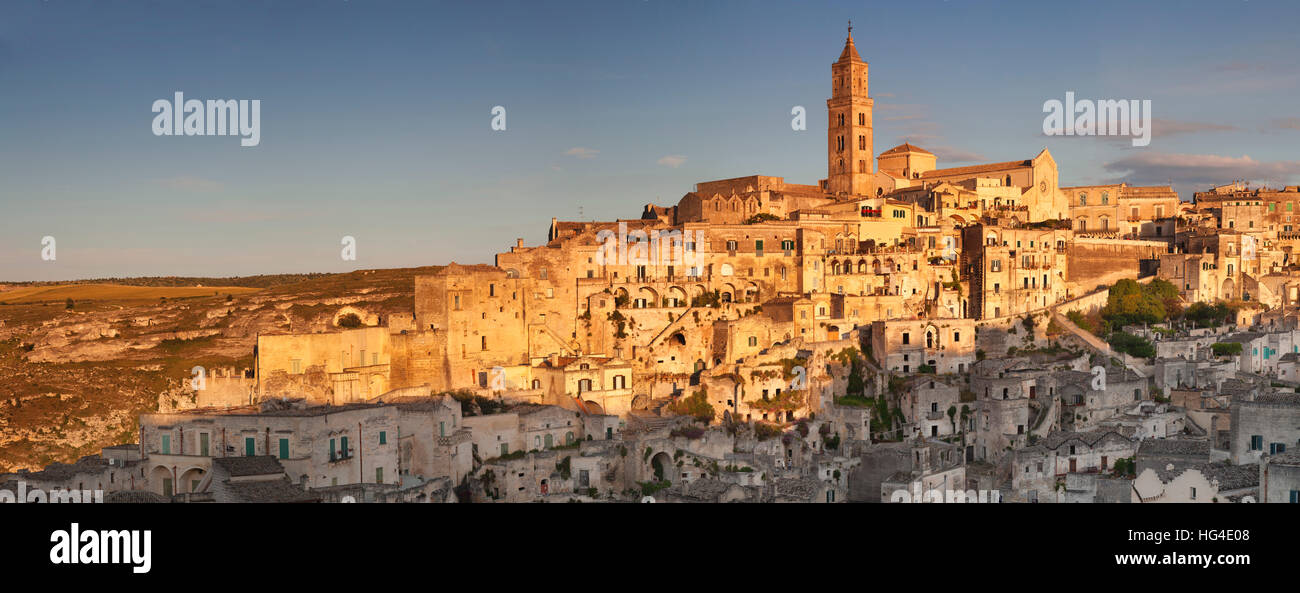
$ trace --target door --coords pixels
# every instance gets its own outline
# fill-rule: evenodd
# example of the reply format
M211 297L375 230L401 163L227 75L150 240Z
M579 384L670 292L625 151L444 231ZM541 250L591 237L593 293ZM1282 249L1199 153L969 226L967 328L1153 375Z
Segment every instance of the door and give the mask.
M245 442L245 452L246 456L253 456L256 454L255 449L255 438L251 437L246 437Z
M1072 457L1069 461L1069 471L1072 473L1077 471L1077 467L1076 460Z

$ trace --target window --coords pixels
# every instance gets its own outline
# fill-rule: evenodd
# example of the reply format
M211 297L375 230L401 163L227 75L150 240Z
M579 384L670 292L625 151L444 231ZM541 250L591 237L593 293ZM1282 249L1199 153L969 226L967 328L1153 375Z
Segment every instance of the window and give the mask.
M170 435L165 434L161 436L161 453L165 455L171 454L171 450L170 446L171 442Z
M990 263L990 271L995 272L1001 271L1001 259L993 259Z
M329 447L328 456L330 461L335 461L337 458L336 439L330 439L330 443Z
M210 435L207 433L200 433L200 453L199 451L200 456L209 456L209 452L210 446L209 447Z
M1192 500L1196 500L1197 496L1197 491L1195 487L1191 487L1190 490L1190 499Z
M379 444L382 445L387 444L386 433L386 431L380 431L379 434Z
M375 478L376 483L383 483L383 467L376 467L376 480Z
M1262 446L1263 444L1261 435L1252 435L1250 439L1250 450L1255 451L1262 450Z
M289 440L286 438L280 438L278 442L279 447L279 459L284 460L289 458Z
M953 342L959 342L960 340L960 332L954 331L953 336Z
M906 345L910 343L910 334L908 333L903 333L902 336L902 344Z
M351 453L348 444L348 436L344 436L340 438L341 448L341 454L342 458L351 458Z

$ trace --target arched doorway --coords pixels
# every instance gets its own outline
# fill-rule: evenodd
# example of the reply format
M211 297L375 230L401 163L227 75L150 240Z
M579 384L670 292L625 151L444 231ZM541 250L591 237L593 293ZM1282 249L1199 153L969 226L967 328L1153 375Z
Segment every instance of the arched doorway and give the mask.
M168 468L160 465L151 470L149 477L153 492L169 497L177 493L174 484L172 471Z
M651 465L653 469L656 481L663 481L673 476L672 468L673 464L671 457L666 452L660 452L651 457Z
M201 468L190 468L180 475L176 489L178 493L188 493L199 492L198 487L207 473Z

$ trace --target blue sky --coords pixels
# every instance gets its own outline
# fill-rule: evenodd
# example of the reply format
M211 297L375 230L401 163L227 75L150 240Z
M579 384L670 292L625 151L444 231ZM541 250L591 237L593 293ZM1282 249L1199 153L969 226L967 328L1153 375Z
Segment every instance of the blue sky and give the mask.
M1213 182L1300 183L1299 8L1295 2L1077 2L1065 4L918 0L909 2L605 1L583 2L145 2L12 0L0 8L0 281L155 275L216 276L486 262L521 236L528 245L543 242L550 219L636 218L645 203L673 204L699 181L762 173L810 184L825 176L825 110L831 63L842 49L846 19L853 19L857 48L870 67L877 153L907 139L937 153L943 166L1029 158L1047 146L1060 164L1062 184L1170 182L1185 197ZM1042 104L1068 91L1082 98L1152 99L1157 130L1150 147L1134 149L1126 139L1045 137ZM261 144L244 149L234 137L154 136L151 104L178 91L196 99L261 99ZM808 131L791 131L790 109L799 104L808 110ZM343 235L357 238L357 261L339 259ZM41 237L56 237L58 260L41 261ZM492 131L490 109L507 107L507 131Z

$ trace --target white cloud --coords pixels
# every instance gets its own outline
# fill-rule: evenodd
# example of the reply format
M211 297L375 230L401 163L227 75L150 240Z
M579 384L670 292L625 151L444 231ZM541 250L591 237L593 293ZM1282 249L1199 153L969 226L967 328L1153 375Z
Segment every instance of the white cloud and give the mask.
M1294 183L1295 179L1300 178L1300 161L1260 161L1245 155L1238 157L1204 154L1183 154L1150 152L1145 151L1102 165L1108 171L1119 174L1117 181L1126 181L1138 185L1175 183L1186 184L1182 189L1189 189L1227 183L1237 179L1248 180L1255 184L1277 187Z
M579 147L575 147L566 151L564 154L568 156L573 156L580 159L590 159L595 157L599 151L594 149Z
M673 168L677 168L686 162L687 158L683 155L667 155L657 160L657 164Z

